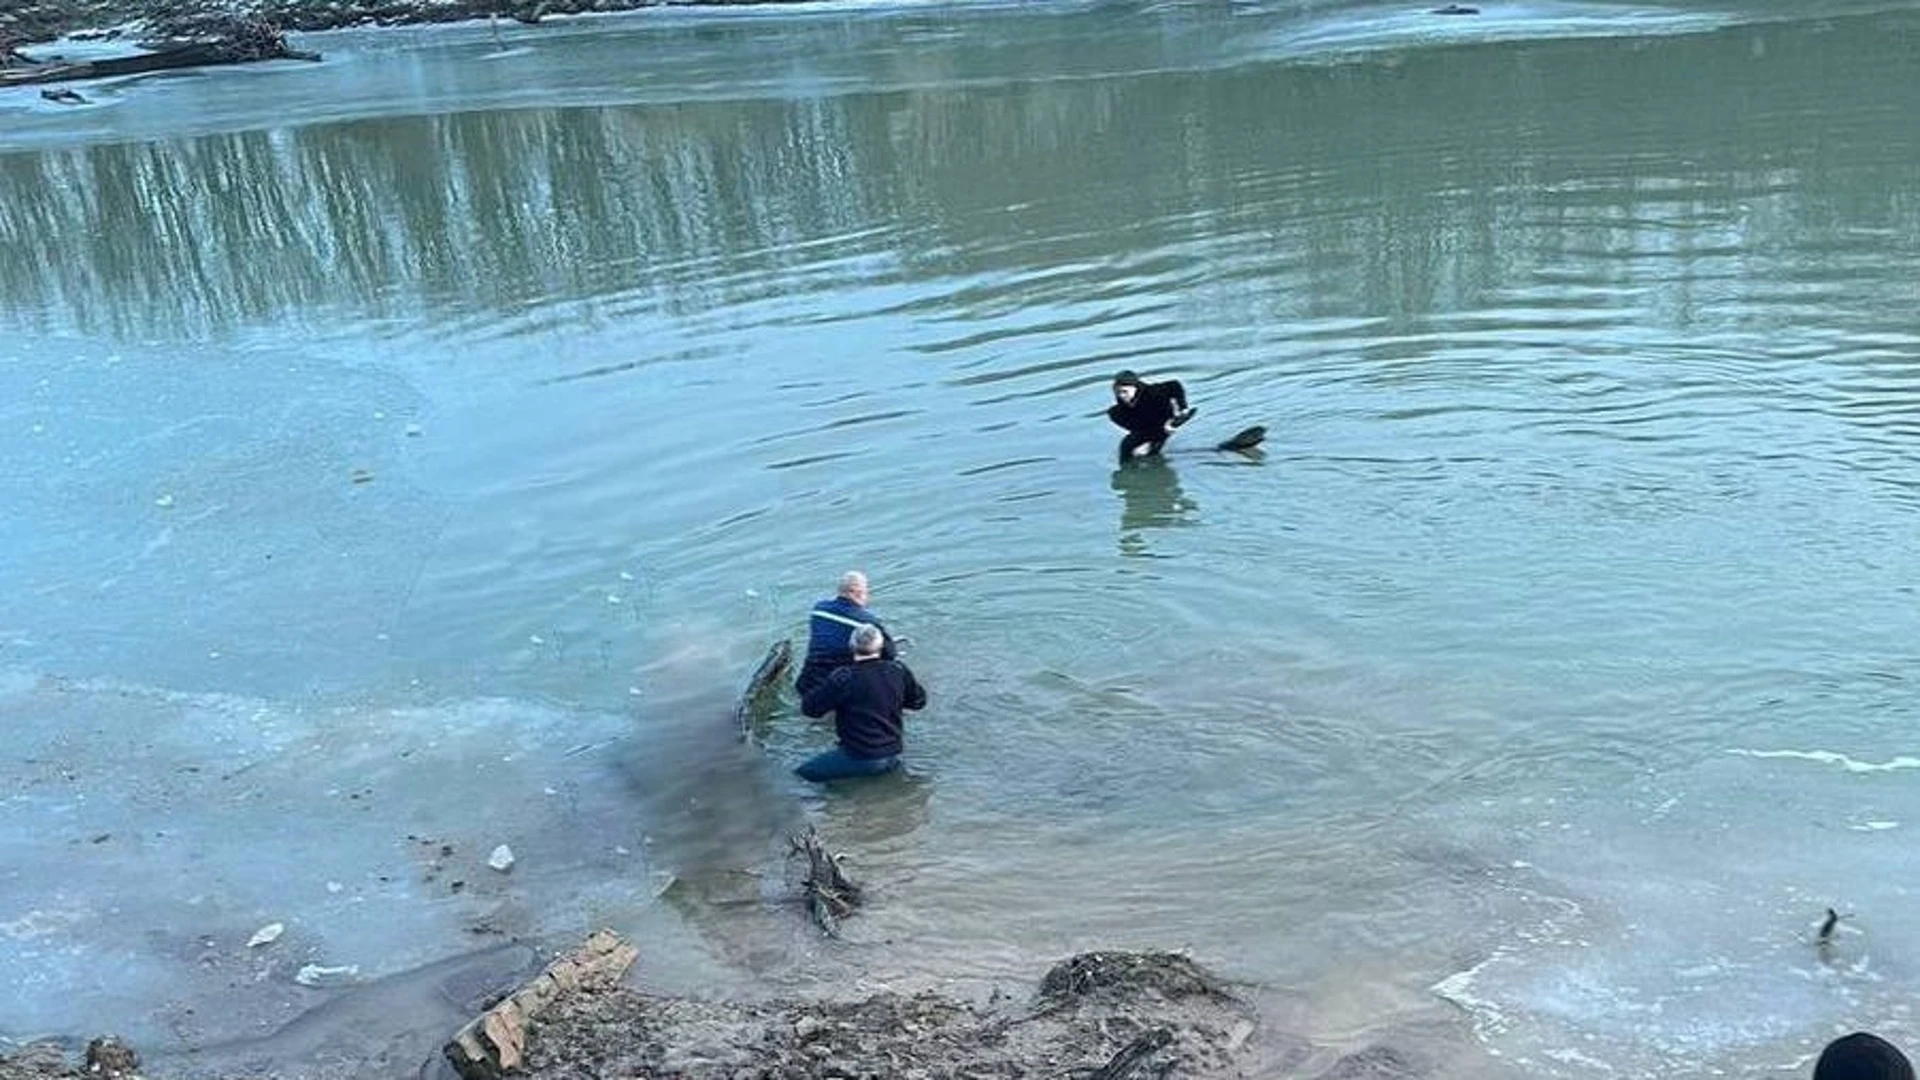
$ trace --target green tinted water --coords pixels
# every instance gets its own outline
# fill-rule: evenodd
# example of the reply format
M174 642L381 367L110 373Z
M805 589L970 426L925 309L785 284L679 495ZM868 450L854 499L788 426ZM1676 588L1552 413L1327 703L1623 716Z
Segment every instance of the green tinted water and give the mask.
M1703 1075L1715 1066L1786 1067L1839 1023L1901 1032L1920 939L1899 921L1911 823L1920 426L1920 82L1911 11L1591 7L1491 11L1480 23L1354 8L706 14L580 23L497 42L483 29L329 38L330 65L121 86L90 112L12 105L0 171L0 446L9 508L0 640L14 669L288 709L412 710L393 722L485 750L472 702L499 699L542 716L527 748L601 808L551 826L559 848L649 838L648 871L703 884L664 914L643 895L590 913L685 936L664 980L1002 979L1084 946L1177 945L1265 987L1279 1024L1331 1049L1387 1035L1449 1061L1475 1043L1538 1075ZM847 566L863 566L936 702L911 733L916 781L816 802L779 771L821 738L788 710L769 723L769 762L729 746L723 716L752 663ZM823 824L879 888L858 955L823 954L773 913L710 904L715 873L764 864L769 838L803 812ZM1164 465L1115 472L1105 383L1122 366L1183 379L1202 412ZM1805 938L1829 902L1862 912L1849 955L1822 965ZM1201 445L1252 422L1272 429L1264 459L1212 456ZM26 911L45 899L16 881L7 903ZM435 783L382 762L396 787Z

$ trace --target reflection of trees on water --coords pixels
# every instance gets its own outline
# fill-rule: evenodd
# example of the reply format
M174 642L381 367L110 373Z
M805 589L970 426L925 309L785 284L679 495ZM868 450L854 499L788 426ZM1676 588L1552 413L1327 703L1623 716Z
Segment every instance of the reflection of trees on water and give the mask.
M1168 281L1247 322L1335 313L1415 320L1575 264L1586 282L1634 284L1658 258L1664 317L1683 322L1749 260L1820 260L1819 239L1840 230L1879 230L1881 248L1910 257L1920 248L1918 77L1897 38L1868 20L1820 33L1768 28L1638 43L1576 42L1423 51L1340 66L1255 65L1226 71L1007 82L806 99L479 112L0 156L0 304L90 331L208 333L264 321L508 311L576 297L687 311L779 292L885 280L1092 264L1155 254ZM956 83L1001 61L958 43L929 57ZM1069 272L1023 284L1020 297L1072 299L1095 281ZM1894 296L1898 274L1863 285Z

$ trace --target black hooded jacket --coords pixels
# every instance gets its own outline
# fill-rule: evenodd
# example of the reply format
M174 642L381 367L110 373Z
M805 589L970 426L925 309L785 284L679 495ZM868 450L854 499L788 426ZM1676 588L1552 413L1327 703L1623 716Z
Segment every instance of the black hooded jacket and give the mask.
M1134 400L1130 405L1116 401L1107 411L1107 416L1113 423L1134 435L1149 439L1163 438L1167 432L1166 424L1179 412L1186 409L1186 396L1182 384L1175 379L1157 383L1139 382Z

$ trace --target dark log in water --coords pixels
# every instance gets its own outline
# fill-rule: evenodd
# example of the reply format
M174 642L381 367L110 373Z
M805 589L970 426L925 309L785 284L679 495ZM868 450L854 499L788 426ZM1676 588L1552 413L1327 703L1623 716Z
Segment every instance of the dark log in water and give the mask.
M734 710L733 716L741 741L752 741L754 716L757 708L767 695L773 691L791 663L791 645L783 639L772 644L751 677Z

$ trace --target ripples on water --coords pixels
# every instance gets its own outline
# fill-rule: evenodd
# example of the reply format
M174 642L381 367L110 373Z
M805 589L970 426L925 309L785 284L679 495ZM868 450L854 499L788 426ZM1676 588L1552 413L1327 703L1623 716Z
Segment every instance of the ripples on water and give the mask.
M1447 23L1366 9L1302 13L1249 6L676 16L524 34L525 63L472 31L340 38L330 68L128 87L84 142L35 117L0 161L0 412L16 586L0 616L11 663L71 676L284 703L416 704L444 723L481 698L577 712L605 749L525 752L578 785L590 813L531 818L529 832L603 851L613 807L633 805L650 869L688 882L668 899L729 969L790 983L828 963L768 921L743 926L735 874L802 810L848 841L882 891L859 963L873 979L1027 976L1037 955L1102 944L1183 945L1269 987L1289 1018L1333 1045L1434 1014L1432 985L1529 1075L1699 1075L1720 1064L1777 1066L1837 1022L1898 1028L1917 944L1895 917L1913 802L1900 772L1848 772L1822 751L1882 762L1905 752L1912 668L1920 146L1910 10L1773 21L1773 11L1538 5ZM759 650L848 564L867 565L937 703L916 726L912 781L815 802L708 731ZM1105 386L1121 366L1183 378L1203 410L1167 464L1114 472ZM1801 921L1844 900L1871 930L1836 967L1805 955ZM1274 431L1263 459L1225 459L1198 446L1255 421ZM785 713L767 734L777 762L821 738ZM650 893L593 912L648 919ZM581 887L528 871L531 891Z

